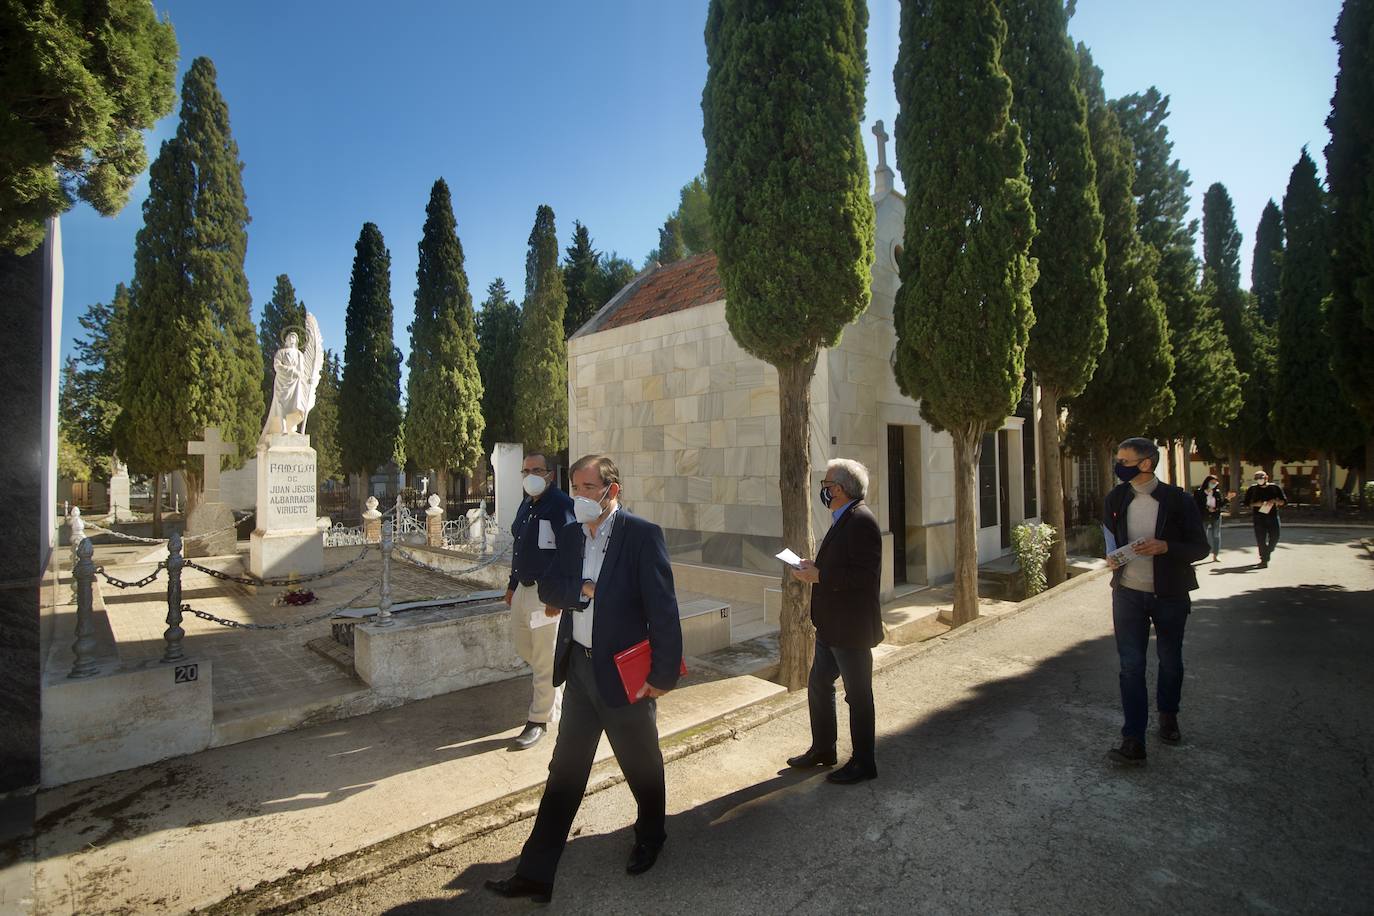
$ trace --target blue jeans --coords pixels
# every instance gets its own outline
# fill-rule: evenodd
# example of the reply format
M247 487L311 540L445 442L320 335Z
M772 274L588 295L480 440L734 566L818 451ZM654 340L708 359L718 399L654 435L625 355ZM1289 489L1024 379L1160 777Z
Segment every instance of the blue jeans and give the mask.
M1218 512L1206 519L1206 528L1211 551L1214 557L1219 554L1222 522L1222 514Z
M1182 649L1185 627L1191 604L1189 596L1164 596L1118 587L1113 590L1113 624L1120 661L1120 690L1124 715L1123 736L1136 738L1143 741L1148 720L1148 693L1146 681L1146 668L1151 622L1155 627L1158 664L1156 705L1159 713L1176 714L1179 709L1184 671Z
M835 680L842 677L845 690L845 698L850 710L850 730L854 761L869 770L875 769L875 712L872 685L873 666L871 648L844 648L828 646L818 635L815 642L815 652L808 680L808 700L812 738L811 750L822 753L834 752L837 740L837 729Z

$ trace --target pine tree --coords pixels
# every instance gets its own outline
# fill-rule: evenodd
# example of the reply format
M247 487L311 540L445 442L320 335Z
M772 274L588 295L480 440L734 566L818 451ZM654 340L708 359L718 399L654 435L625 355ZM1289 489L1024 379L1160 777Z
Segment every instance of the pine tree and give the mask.
M323 354L323 365L314 407L309 414L307 429L312 447L316 453L317 483L341 478L343 472L339 442L339 395L341 379L341 364L338 355L326 349Z
M867 6L862 0L804 0L782 7L767 0L711 0L706 29L708 73L702 101L711 216L730 333L743 349L777 368L780 412L779 482L784 544L804 555L811 556L811 384L820 348L836 345L843 329L869 306L875 223L861 133L865 89ZM780 629L780 680L791 689L804 683L812 649L806 584L784 575Z
M1135 152L1137 217L1140 237L1160 254L1155 278L1166 312L1175 367L1173 386L1175 401L1173 412L1155 427L1156 434L1170 440L1208 435L1232 422L1242 407L1241 381L1217 311L1204 299L1198 288L1198 267L1195 251L1196 221L1187 221L1189 175L1172 156L1172 142L1167 138L1168 98L1152 87L1143 94L1132 94L1111 103ZM1187 465L1181 474L1174 474L1176 482L1187 482Z
M489 285L486 299L476 317L476 331L479 348L477 355L478 368L483 387L482 411L485 421L482 449L489 455L497 442L512 442L518 439L515 421L515 367L520 343L522 318L519 306L511 299L504 281L498 278Z
M679 236L688 254L693 255L713 250L715 246L714 234L710 213L710 197L704 173L681 188L679 206L675 214L678 221Z
M438 472L437 491L442 499L446 497L449 468L471 476L482 459L482 387L477 360L478 343L462 247L457 232L450 191L442 177L433 186L419 248L414 320L409 329L411 334L405 431L406 456L421 468L433 468Z
M1100 73L1085 45L1078 44L1080 82L1087 101L1098 194L1104 222L1107 340L1091 381L1069 407L1070 433L1097 456L1097 497L1104 497L1112 482L1110 467L1117 443L1158 422L1173 409L1173 395L1169 383L1174 372L1164 305L1159 298L1154 276L1159 255L1141 240L1137 230L1137 211L1132 189L1135 177L1132 146L1123 133L1115 111L1107 104Z
M115 429L117 450L138 470L153 474L186 467L192 503L199 498L200 459L187 466L186 443L202 436L204 427L217 426L226 440L240 445L237 463L256 446L262 420L261 358L251 317L251 302L244 267L249 217L242 185L242 164L230 129L228 108L216 86L214 64L204 56L193 61L183 83L181 119L174 137L166 141L150 170L149 196L144 204L144 225L137 237L121 415Z
M528 452L558 453L567 448L568 421L567 412L567 350L564 326L567 298L558 261L558 244L553 209L542 204L537 211L529 242L525 301L522 312L521 339L515 366L515 423L519 438Z
M1036 231L1020 131L1011 119L1012 85L999 63L1007 29L993 0L903 0L899 52L895 73L899 113L895 129L897 161L908 190L901 278L893 316L898 340L893 369L902 392L920 400L921 414L937 429L949 431L954 444L955 540L954 621L957 626L978 617L976 476L982 437L1014 410L1022 389L1025 354L1034 318L1030 301L1038 270L1029 253Z
M603 253L598 261L596 275L592 284L593 298L597 303L598 310L608 302L636 277L637 273L632 263L627 259L619 257L615 252Z
M1331 333L1335 341L1334 364L1346 395L1358 408L1366 424L1374 428L1374 320L1374 3L1369 0L1345 0L1334 32L1339 51L1336 87L1326 123L1332 137L1325 150L1331 201L1333 254L1332 273ZM1366 482L1374 472L1374 443L1366 444Z
M89 202L101 215L111 216L123 209L135 180L148 165L142 133L171 110L175 97L177 42L170 21L160 21L148 0L85 2L12 2L0 6L0 199L0 248L25 255L42 241L46 219L69 210L77 198Z
M120 282L109 305L94 302L78 320L87 333L86 339L75 340L76 356L71 366L71 377L63 386L65 405L62 418L68 441L91 461L99 478L108 476L109 459L115 452L113 428L121 408L129 298L128 288Z
M1273 325L1278 319L1278 296L1282 254L1284 245L1284 233L1281 210L1271 198L1265 205L1256 231L1251 268L1251 292L1255 299L1258 316L1266 325Z
M259 324L258 336L263 365L262 387L265 406L263 422L271 405L275 377L274 360L276 352L284 345L287 330L296 330L304 338L306 318L305 303L297 301L294 288L286 274L279 274L276 279L272 296L265 305Z
M564 334L568 339L592 317L605 301L597 301L597 276L600 254L592 246L592 240L588 230L580 221L575 221L572 243L566 250L566 258L563 268L564 283L567 296L567 307L564 318Z
M1283 218L1287 239L1281 274L1278 331L1277 373L1272 416L1276 441L1287 455L1317 451L1328 464L1334 453L1343 451L1359 443L1365 434L1331 370L1333 343L1327 331L1326 310L1331 281L1330 234L1323 192L1317 180L1315 164L1305 148L1292 171L1283 203ZM1334 489L1323 484L1334 509Z
M1007 38L1000 59L1013 85L1012 115L1027 149L1025 169L1038 231L1030 251L1041 271L1031 296L1035 319L1025 363L1040 387L1039 464L1044 496L1041 511L1045 521L1061 534L1066 531L1059 434L1060 400L1079 394L1092 376L1107 333L1105 296L1103 227L1084 96L1080 89L1077 57L1067 32L1067 17L1061 0L1001 0L999 8L1007 24ZM1048 586L1057 585L1067 578L1066 537L1056 537L1045 569Z
M393 345L393 307L390 294L390 256L379 228L369 221L363 225L355 250L345 322L344 363L339 395L340 426L339 431L340 459L344 472L365 476L393 459L400 445L402 414L400 403L400 353Z

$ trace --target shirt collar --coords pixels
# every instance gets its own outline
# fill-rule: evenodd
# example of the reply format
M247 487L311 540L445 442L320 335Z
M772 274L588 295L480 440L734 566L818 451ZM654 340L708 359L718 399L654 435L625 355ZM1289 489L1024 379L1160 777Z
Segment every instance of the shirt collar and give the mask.
M837 509L832 510L832 524L837 523L841 516L857 503L858 499L853 499Z
M585 536L591 540L601 540L609 536L612 526L613 521L620 510L618 501L610 512L598 527L596 535L592 535L587 524L582 525Z

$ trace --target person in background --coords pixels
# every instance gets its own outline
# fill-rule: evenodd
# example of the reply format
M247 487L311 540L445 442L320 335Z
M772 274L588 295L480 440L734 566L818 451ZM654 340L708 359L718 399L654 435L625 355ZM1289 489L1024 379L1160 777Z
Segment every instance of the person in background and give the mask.
M1246 491L1244 503L1252 509L1252 521L1259 554L1261 568L1267 567L1280 536L1281 528L1279 509L1286 504L1286 497L1281 487L1270 482L1267 472L1260 470L1253 475L1253 484Z
M556 475L544 453L532 452L523 458L522 485L525 494L512 525L513 556L505 601L509 608L509 635L516 652L532 668L532 697L523 731L512 742L512 750L527 749L539 741L560 715L561 689L553 684L553 661L559 609L547 607L538 596L538 584L556 559L556 534L574 520L572 498L556 487Z
M843 767L827 774L827 782L846 785L876 779L872 648L884 639L880 610L882 535L876 518L864 503L869 475L863 464L846 458L829 461L820 492L820 499L832 515L832 521L813 562L805 559L790 574L811 586L811 617L816 628L815 653L808 679L808 700L812 738L808 750L787 760L789 767L833 766L837 761L836 679L842 677L849 711L852 757Z
M1213 562L1217 562L1219 557L1222 514L1229 504L1229 499L1220 489L1218 476L1209 474L1193 494L1204 522L1211 548Z

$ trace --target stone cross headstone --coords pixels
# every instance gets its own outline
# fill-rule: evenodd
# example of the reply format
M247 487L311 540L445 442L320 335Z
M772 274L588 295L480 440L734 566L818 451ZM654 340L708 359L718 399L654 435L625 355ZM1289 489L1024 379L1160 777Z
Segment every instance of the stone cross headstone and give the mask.
M222 440L219 427L208 427L204 430L203 441L189 441L187 445L187 454L204 456L204 469L202 487L203 502L220 502L220 492L221 457L237 452L237 445L233 443L226 443Z
M878 168L881 169L887 168L885 148L890 136L885 130L882 120L878 120L873 127L872 131L877 141L878 163Z
M188 515L185 528L187 541L185 551L186 557L196 557L230 555L236 552L237 536L232 509L221 501L220 488L221 457L237 452L237 444L223 441L219 428L206 427L201 441L188 441L187 455L203 455L204 463L203 482L200 502Z

